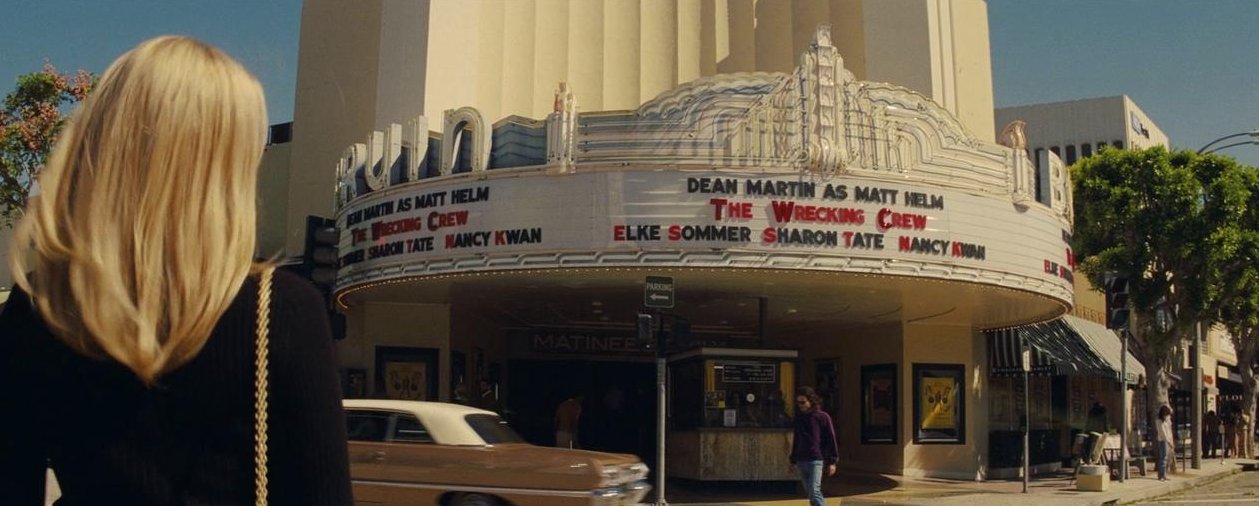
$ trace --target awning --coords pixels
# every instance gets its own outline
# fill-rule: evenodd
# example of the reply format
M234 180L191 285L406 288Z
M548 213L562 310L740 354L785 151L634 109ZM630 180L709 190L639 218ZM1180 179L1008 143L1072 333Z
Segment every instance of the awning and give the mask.
M1009 376L1022 375L1023 371L1021 363L1021 330L1013 328L986 332L989 341L990 375L995 376ZM1039 348L1032 345L1031 350L1031 374L1040 375L1051 375L1057 373L1052 357Z
M991 375L997 376L1022 374L1020 351L1020 339L1025 336L1032 349L1032 374L1095 375L1119 380L1121 344L1118 335L1101 325L1070 316L1065 316L1056 320L1015 328L988 332ZM1136 383L1140 375L1144 374L1144 367L1129 353L1127 367L1127 383Z
M1122 344L1119 336L1113 331L1101 324L1068 315L1061 318L1082 336L1090 348L1099 354L1099 355L1113 371L1116 380L1121 369L1121 358ZM1136 383L1139 376L1145 375L1145 368L1129 350L1127 357L1127 383Z

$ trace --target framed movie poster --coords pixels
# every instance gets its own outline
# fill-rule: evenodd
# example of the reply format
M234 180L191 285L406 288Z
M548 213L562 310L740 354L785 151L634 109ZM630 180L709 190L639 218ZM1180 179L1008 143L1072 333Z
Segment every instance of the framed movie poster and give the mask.
M861 443L866 444L898 444L897 426L898 398L896 364L862 365L861 372Z
M388 399L405 400L433 401L438 400L438 350L431 348L418 348L378 346L376 350L375 371L375 379L377 386L376 394Z
M914 422L913 443L918 444L965 444L964 418L965 414L964 367L960 364L922 364L914 363L913 368L913 408Z

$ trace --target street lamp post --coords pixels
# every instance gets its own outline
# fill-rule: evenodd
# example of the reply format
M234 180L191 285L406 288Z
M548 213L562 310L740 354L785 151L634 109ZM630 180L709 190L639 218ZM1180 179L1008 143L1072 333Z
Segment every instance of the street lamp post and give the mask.
M1212 141L1205 145L1196 152L1199 154L1207 154L1216 152L1225 149L1242 145L1253 144L1259 145L1259 129L1249 131L1241 132L1221 137ZM1251 137L1250 139L1231 143L1226 145L1210 149L1214 145L1222 141L1245 136Z

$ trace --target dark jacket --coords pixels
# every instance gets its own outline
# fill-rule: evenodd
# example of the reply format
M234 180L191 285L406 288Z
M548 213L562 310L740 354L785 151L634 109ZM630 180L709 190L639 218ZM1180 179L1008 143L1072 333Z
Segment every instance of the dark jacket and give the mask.
M50 461L63 493L58 505L107 504L183 504L204 506L254 504L254 354L258 282L248 279L196 357L148 388L118 362L86 358L55 339L22 290L16 288L0 316L0 415L0 505L43 506L45 468ZM331 339L322 296L305 280L279 270L274 275L270 323L269 496L271 505L348 505L352 503L345 428Z
M797 413L794 422L794 440L790 460L793 464L821 460L827 465L835 464L838 459L838 449L832 419L824 410L815 408L810 413Z

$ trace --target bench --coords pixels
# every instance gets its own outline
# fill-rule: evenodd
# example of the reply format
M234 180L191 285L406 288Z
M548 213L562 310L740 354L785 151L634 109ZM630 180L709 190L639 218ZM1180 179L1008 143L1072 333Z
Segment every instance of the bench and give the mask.
M1111 473L1116 479L1120 479L1121 453L1121 449L1115 448L1107 448L1103 450L1103 458ZM1147 474L1147 463L1149 459L1147 456L1128 456L1128 463L1129 467L1136 467L1142 477ZM1125 474L1124 478L1128 477Z

